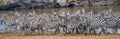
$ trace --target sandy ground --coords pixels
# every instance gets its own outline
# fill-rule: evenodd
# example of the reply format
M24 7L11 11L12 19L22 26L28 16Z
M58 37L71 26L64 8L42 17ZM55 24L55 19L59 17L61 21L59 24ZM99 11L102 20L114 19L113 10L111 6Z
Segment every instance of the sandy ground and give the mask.
M23 36L19 36L12 34L7 35L9 34L5 35L7 34L0 34L0 39L120 39L120 35L95 35L97 36L93 35L86 35L88 36L84 35L64 35L66 36L62 35L35 35Z

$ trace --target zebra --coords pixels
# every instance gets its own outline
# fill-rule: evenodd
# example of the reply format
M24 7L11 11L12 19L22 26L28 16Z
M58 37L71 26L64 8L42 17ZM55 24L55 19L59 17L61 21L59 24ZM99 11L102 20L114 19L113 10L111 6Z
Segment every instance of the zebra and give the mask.
M42 23L40 24L31 25L31 26L27 23L22 23L24 24L20 26L20 32L23 32L24 35L28 35L34 33L35 31L35 33L44 35L43 24ZM37 29L37 33L36 31ZM41 34L40 32L41 30Z
M6 29L5 25L6 27L5 22L6 24L5 20L0 19L0 33L5 33L6 32L5 27Z
M110 34L116 34L117 32L118 27L119 29L119 19L113 18L108 18L110 19L106 19L107 23L107 27L109 28L113 28L113 33Z
M58 24L53 28L57 29L55 30L55 34L59 33L63 33L66 34L67 32L66 33L67 29L67 26L66 25ZM62 30L62 31L61 32L61 30Z
M66 29L67 29L66 25L62 25L61 23L54 21L50 22L47 22L45 26L45 27L47 31L48 34L50 32L48 31L54 30L54 34L64 33L65 34L66 33ZM61 31L62 28L62 33Z
M106 22L105 19L102 16L101 14L98 14L98 16L95 16L94 18L92 17L92 19L89 19L90 26L88 27L89 33L97 35L96 34L101 34L102 32L105 33ZM99 30L99 32L97 32ZM100 30L99 29L100 29Z
M69 34L75 33L79 34L84 33L86 32L86 28L88 24L87 25L87 20L84 20L87 18L82 17L84 18L80 17L82 18L79 17L74 16L70 17L69 21L70 21L67 26L69 31Z

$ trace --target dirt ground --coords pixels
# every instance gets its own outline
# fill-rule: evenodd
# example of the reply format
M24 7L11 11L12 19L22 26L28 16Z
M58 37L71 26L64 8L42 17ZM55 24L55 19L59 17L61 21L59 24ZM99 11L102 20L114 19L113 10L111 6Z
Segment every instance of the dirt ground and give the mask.
M21 36L23 35L20 36L12 34L0 34L0 39L120 39L120 35L86 35L88 36L84 35L64 35L66 36L59 34L61 35L33 35Z

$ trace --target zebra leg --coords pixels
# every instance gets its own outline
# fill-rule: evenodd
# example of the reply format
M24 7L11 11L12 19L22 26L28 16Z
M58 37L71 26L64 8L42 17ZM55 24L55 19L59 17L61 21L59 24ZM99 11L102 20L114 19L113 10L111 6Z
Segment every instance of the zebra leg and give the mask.
M68 27L67 32L66 34L70 34L75 33L73 32L77 29L69 28Z
M67 27L65 26L63 26L63 30L65 33L66 35L67 31Z
M104 29L105 28L101 27L100 26L101 30L98 34L99 35L103 34L101 33L104 32Z
M37 28L38 32L36 33L40 34L40 30L41 29Z
M21 27L19 33L18 32L19 37L20 35L25 33L25 29L22 27Z
M95 27L93 30L93 34L96 35L97 35L96 32Z
M109 34L105 28L103 30L103 34L109 35L107 34Z
M102 30L103 34L107 34L105 35L109 34L106 29L108 29L106 27L102 27Z
M80 34L81 30L80 32L80 29L77 28L76 31L77 34Z
M44 36L44 32L43 28L40 28L42 36L43 34Z
M96 36L96 33L95 28L92 28L89 30L90 34L95 34Z
M71 34L73 34L76 29L72 28L74 29L71 29Z
M115 34L119 33L117 32L117 28L114 28L114 34Z
M67 31L67 26L63 25L62 28L63 28L64 36L66 35Z
M93 29L91 28L90 27L89 33L92 34Z
M84 34L87 35L88 33L88 31L86 27L84 27Z
M101 31L99 34L99 35L103 33L104 34L106 34L107 33L105 27L101 27L102 30Z
M34 31L38 29L30 28L29 27L29 31L27 28L27 34L29 35L35 33L37 33Z
M27 28L23 28L22 31L23 29L23 34L26 35L27 35L28 31L27 33Z
M85 27L83 27L83 33L87 35L87 28Z
M56 34L60 33L60 31L59 27L55 29L55 34Z

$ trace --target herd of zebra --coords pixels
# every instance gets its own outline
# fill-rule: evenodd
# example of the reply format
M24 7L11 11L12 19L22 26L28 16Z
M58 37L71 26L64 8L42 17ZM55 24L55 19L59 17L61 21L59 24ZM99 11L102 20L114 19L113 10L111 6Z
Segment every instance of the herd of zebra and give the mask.
M48 13L38 14L34 11L26 14L18 12L6 13L1 13L0 18L0 32L3 33L9 32L21 34L22 33L28 34L29 32L29 34L32 33L44 34L48 33L57 34L63 33L61 34L96 34L94 35L99 34L120 34L120 13L115 12L114 13L112 9L107 10L96 13L92 10L88 12L85 12L85 11L84 7L81 11L79 10L74 13L65 12L59 13L53 12L55 13Z

